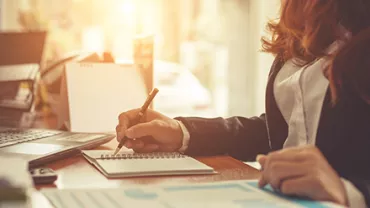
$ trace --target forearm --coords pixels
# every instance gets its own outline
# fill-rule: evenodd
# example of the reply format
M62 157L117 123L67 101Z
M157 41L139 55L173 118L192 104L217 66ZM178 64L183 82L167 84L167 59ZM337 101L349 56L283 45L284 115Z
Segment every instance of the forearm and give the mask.
M264 118L264 114L260 117L249 118L235 117L226 119L218 118L211 119L197 118L175 118L182 122L189 134L188 148L186 150L182 149L186 154L193 155L212 155L227 154L238 159L249 160L254 160L256 155L260 153L266 153L270 150L267 135L267 130Z

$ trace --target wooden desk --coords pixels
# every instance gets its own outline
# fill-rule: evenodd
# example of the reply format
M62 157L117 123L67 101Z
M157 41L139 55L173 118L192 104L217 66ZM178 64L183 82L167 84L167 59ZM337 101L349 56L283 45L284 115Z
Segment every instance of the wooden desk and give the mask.
M114 187L130 185L159 184L171 184L175 183L179 184L190 183L206 182L247 179L257 179L259 176L259 171L231 157L227 156L202 157L196 158L196 159L214 168L219 173L214 175L186 176L170 176L142 177L115 179L108 179L90 164L80 155L51 163L47 167L53 168L58 174L58 179L54 186L38 186L37 189L48 187L66 188L99 187ZM117 144L113 139L112 141L96 149L114 149Z

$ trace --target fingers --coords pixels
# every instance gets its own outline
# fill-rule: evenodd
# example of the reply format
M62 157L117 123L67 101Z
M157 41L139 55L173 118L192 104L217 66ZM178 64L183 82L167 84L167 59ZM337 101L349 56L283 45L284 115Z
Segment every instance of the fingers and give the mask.
M261 167L263 167L265 163L267 156L265 155L257 155L256 160L256 161L260 163Z
M257 155L256 161L260 163L261 167L261 171L265 170L264 169L265 164L267 156L265 155ZM261 188L267 185L268 183L265 178L264 176L263 178L263 171L262 174L258 182L259 187Z
M307 150L313 149L311 147L305 146L307 147L289 148L271 153L267 155L258 155L257 160L261 165L262 175L259 181L259 186L263 187L269 183L274 189L279 189L282 181L294 177L301 176L304 172L306 168L300 164L304 163L308 159L307 154Z
M273 189L274 188L284 194L297 196L306 197L316 200L331 201L336 203L345 204L347 203L346 194L340 179L334 170L330 166L318 148L313 146L308 146L301 148L293 148L272 153L266 156L261 154L257 159L263 167L261 177L259 181L259 186L262 187L269 183Z
M144 142L139 139L134 139L136 140L130 139L129 139L125 142L124 146L125 146L130 149L138 149L143 148L144 144Z
M136 147L132 149L136 152L143 153L155 152L160 150L158 149L160 149L158 144L144 143L143 142L143 146L141 148L137 147Z
M126 136L130 138L139 138L149 136L156 138L161 131L160 127L164 125L163 122L164 121L157 120L153 120L153 121L145 123L141 123L131 127L125 132Z
M274 163L267 167L263 170L261 178L259 182L260 187L262 187L266 185L266 184L270 184L275 190L280 190L281 184L286 180L288 180L292 178L295 178L304 176L308 172L307 168L309 168L306 163L298 163L300 164L290 162L283 161Z
M141 110L139 109L134 109L132 110L131 110L121 113L118 118L119 122L122 123L129 122L131 120L135 119L135 118L139 112Z
M119 122L120 123L116 126L117 140L120 141L125 135L126 130L130 127L136 124L132 122L137 119L137 115L139 114L140 109L134 109L120 114L118 118ZM157 117L159 116L159 114L154 112L149 109L148 109L144 115L142 116L140 121L134 121L137 122L145 122L153 120ZM150 116L147 115L150 114Z
M116 136L118 143L125 135L125 131L131 126L130 121L134 119L138 113L140 109L134 109L120 114L118 118L119 122L119 123L116 127Z
M286 195L304 197L320 201L334 201L326 194L325 193L325 189L322 189L318 183L321 183L315 178L316 177L309 174L306 175L289 178L281 182L280 188L280 192Z
M270 153L264 158L261 158L263 164L260 163L263 170L271 164L275 162L282 161L293 162L298 163L303 162L307 159L306 154L303 154L305 149L303 148L290 148Z
M116 128L117 136L117 140L120 141L126 135L129 139L124 144L127 148L132 149L136 152L152 152L159 151L160 147L157 142L153 137L159 138L158 135L161 131L161 126L165 125L164 121L158 120L154 120L144 123L140 123L134 126L128 127L127 122L117 126ZM126 116L126 113L120 115L120 122L129 119L129 116ZM135 114L135 110L132 110L133 114Z
M119 143L121 140L125 135L125 133L124 133L127 129L127 125L120 125L120 124L116 126L116 138Z
M130 149L132 149L134 145L133 142L134 141L130 139L128 140L124 143L124 146Z
M141 139L134 139L136 140L129 139L125 144L126 147L130 149L132 149L136 152L144 153L148 152L152 152L159 151L159 145L154 143L145 142L145 140Z
M295 196L308 197L312 198L311 194L306 192L310 191L308 190L312 190L312 178L311 180L310 176L305 176L303 177L291 178L291 179L284 181L281 185L280 191L284 194L289 195Z

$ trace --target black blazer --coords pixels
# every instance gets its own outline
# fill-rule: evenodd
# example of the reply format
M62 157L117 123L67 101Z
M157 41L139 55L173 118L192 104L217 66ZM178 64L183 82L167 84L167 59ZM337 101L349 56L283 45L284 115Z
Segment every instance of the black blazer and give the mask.
M288 134L288 126L281 113L274 98L273 88L273 84L277 74L282 67L284 62L277 58L274 62L271 68L266 93L266 113L258 117L247 118L241 117L233 117L225 119L221 118L215 118L209 119L193 117L180 117L176 118L184 123L190 134L190 141L186 154L197 156L208 155L227 154L241 160L255 160L256 154L265 154L272 151L282 149ZM349 89L343 90L339 101L334 107L331 103L331 99L330 88L328 88L322 109L316 140L316 146L319 148L333 168L337 171L340 176L350 181L363 193L366 198L367 204L370 208L370 106L358 96Z

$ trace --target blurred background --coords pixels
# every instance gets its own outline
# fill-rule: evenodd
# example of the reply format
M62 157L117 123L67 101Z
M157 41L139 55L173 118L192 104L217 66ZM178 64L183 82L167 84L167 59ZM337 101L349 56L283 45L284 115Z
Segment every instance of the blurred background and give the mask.
M273 57L260 51L261 46L260 41L261 36L266 35L265 28L266 22L277 17L280 0L103 0L0 0L0 31L28 31L47 30L48 34L44 55L43 69L74 51L111 52L117 62L123 62L132 58L132 41L136 34L150 34L154 36L155 79L154 83L162 92L157 101L156 109L171 116L202 116L209 117L222 116L226 117L235 115L246 116L253 116L264 112L264 100L267 77Z

